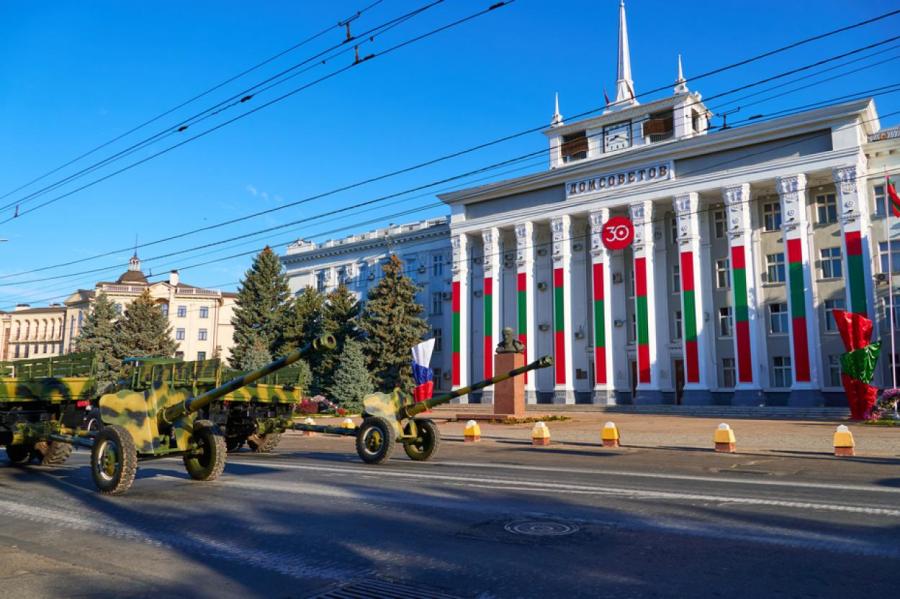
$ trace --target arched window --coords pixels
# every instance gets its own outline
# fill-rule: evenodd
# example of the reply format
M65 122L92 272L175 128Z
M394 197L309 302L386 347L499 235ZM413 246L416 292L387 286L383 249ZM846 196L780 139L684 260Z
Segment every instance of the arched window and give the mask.
M16 327L15 340L19 340L20 339L21 331L21 322L16 322Z
M30 321L26 320L25 323L25 340L28 340L30 337Z

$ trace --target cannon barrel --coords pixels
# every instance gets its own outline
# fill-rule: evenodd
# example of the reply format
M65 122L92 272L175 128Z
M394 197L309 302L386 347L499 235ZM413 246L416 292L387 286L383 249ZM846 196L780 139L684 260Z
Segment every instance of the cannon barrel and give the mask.
M171 406L160 412L159 422L170 424L187 414L195 412L205 407L212 401L237 389L248 385L271 373L286 367L317 351L334 349L336 345L336 340L334 336L329 334L320 337L303 347L283 356L259 369L233 379L198 396L189 398L178 404Z
M451 392L434 397L415 404L403 406L400 410L404 413L399 416L409 418L426 411L436 406L447 403L456 398L523 374L529 371L552 366L553 358L547 355L521 367L512 370L489 379L480 381L471 385L459 388Z

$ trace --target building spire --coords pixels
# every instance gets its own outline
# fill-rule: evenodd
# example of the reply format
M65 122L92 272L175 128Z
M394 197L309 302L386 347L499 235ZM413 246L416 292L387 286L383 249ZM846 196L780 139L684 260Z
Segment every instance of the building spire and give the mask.
M558 92L556 92L555 97L555 110L551 120L551 127L561 126L563 123L563 118L560 112L559 107L559 103Z
M631 71L630 52L628 38L626 17L624 0L621 0L619 10L618 62L617 69L616 96L614 104L616 108L622 108L639 104L635 97Z
M689 92L683 73L681 54L678 54L677 65L677 77L676 84L674 88L675 95Z

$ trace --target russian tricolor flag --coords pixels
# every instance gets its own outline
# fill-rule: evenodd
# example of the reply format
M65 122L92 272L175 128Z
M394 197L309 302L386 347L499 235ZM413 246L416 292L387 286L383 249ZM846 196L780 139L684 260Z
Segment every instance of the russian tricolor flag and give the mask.
M416 384L413 394L415 402L420 402L432 397L433 391L433 370L429 367L435 343L435 339L432 338L417 345L412 348L412 365L413 377Z

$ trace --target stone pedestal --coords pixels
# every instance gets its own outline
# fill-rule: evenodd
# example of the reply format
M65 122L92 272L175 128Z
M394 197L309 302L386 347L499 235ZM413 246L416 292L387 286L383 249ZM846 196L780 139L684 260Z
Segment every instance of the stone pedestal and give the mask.
M494 415L516 418L525 418L525 384L523 376L518 376L500 382L494 385L493 394ZM495 355L494 369L496 374L505 373L517 368L524 366L525 356L520 353L501 353Z

